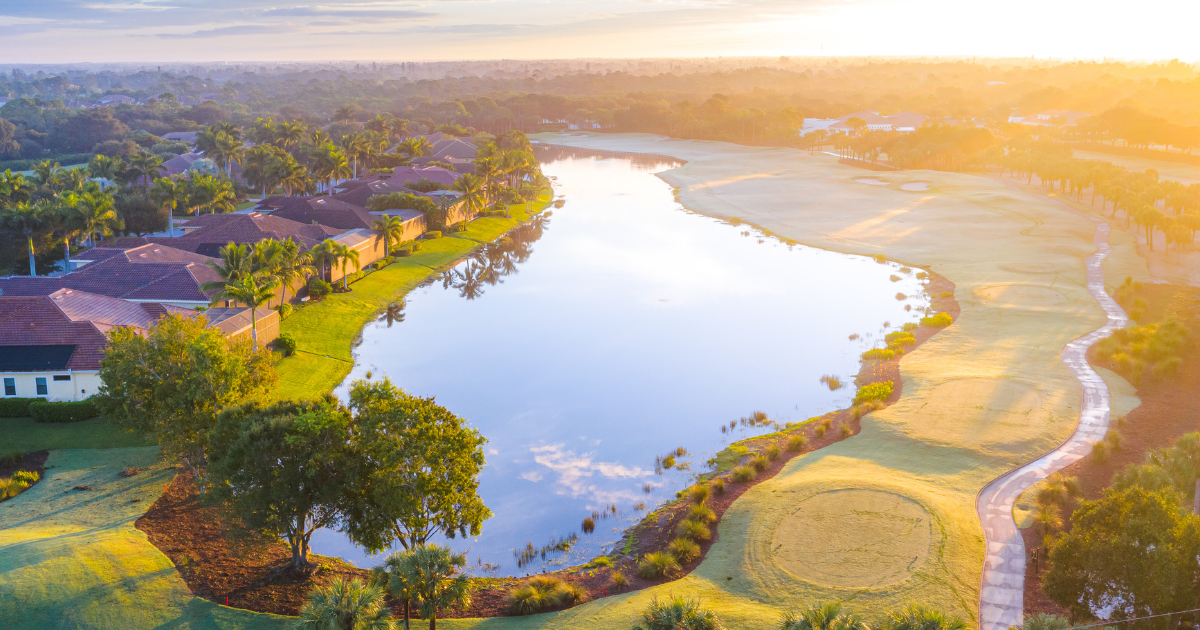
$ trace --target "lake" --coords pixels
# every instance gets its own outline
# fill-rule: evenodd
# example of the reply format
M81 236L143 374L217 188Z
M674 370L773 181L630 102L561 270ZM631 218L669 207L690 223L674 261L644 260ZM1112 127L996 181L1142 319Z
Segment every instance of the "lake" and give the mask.
M655 174L678 166L663 159L602 157L579 151L541 147L537 152L562 204L535 224L519 228L505 247L496 246L408 294L404 310L366 326L355 352L356 366L337 394L344 397L349 382L372 372L419 396L430 396L475 427L489 440L479 493L494 513L478 538L448 542L468 554L474 574L520 575L582 562L612 548L623 530L707 469L704 462L731 442L773 430L739 421L760 410L778 424L800 421L850 404L861 351L882 344L883 333L919 318L928 304L917 269L782 242L757 230L689 212L676 201L671 187ZM335 531L319 531L312 540L312 551L367 567L379 564ZM569 552L552 552L519 566L516 554L577 536ZM687 450L684 466L662 471L655 460L680 447ZM581 522L599 512L595 533L583 535ZM834 392L820 380L827 374L847 384Z

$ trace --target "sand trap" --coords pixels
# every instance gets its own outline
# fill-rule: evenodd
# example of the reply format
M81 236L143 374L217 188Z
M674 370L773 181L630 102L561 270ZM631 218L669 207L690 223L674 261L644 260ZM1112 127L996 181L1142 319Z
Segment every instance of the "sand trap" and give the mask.
M888 185L888 182L874 178L858 178L854 180L857 181L856 182L874 186Z
M772 546L775 564L798 578L830 586L855 588L884 586L902 581L923 566L928 556L932 538L932 520L928 511L917 502L893 493L863 489L847 489L819 493L791 508L776 529Z
M926 191L930 189L930 186L928 182L909 182L901 185L899 189L907 191Z

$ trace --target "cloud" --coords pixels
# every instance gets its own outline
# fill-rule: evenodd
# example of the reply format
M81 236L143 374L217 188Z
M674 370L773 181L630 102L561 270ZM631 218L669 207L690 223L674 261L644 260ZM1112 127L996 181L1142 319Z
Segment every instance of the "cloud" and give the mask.
M531 471L520 474L520 478L536 483L540 481L544 478L542 474L538 472Z
M272 9L261 12L262 17L283 17L287 18L298 17L310 17L373 20L412 20L432 18L438 15L427 11L412 10L335 8L320 6L296 6L296 7Z
M261 34L276 34L294 31L294 27L283 25L239 25L196 31L189 33L160 33L156 35L161 38L207 38Z
M131 11L161 11L181 8L177 6L159 4L151 1L143 1L141 2L105 3L88 3L80 5L80 8L104 11L124 12Z
M559 494L568 494L574 498L586 496L594 500L610 502L631 499L637 496L631 491L602 489L590 482L590 478L597 476L607 479L633 479L652 476L654 472L636 466L631 467L609 462L594 462L592 453L579 454L572 450L566 449L564 444L555 444L534 446L529 449L534 455L534 461L548 468L556 474Z

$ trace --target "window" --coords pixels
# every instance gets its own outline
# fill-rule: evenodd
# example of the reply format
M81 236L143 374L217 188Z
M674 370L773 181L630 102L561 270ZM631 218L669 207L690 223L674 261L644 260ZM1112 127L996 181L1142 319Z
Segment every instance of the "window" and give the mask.
M14 397L17 395L15 383L15 378L3 378L4 392L4 396L9 397Z
M47 396L48 394L47 379L44 377L35 377L36 391L36 396Z
M72 377L69 375L53 375L53 381L59 382L70 381Z

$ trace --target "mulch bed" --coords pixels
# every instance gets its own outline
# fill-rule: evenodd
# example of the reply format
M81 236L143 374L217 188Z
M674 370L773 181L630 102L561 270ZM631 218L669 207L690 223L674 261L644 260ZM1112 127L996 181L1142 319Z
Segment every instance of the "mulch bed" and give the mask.
M295 616L314 587L326 584L338 575L366 580L370 573L336 559L312 555L309 559L321 568L311 575L278 571L291 557L285 542L261 538L241 529L216 507L206 506L199 499L194 477L186 470L179 473L162 496L135 525L174 562L190 590L199 597L243 609ZM544 574L578 584L594 599L617 593L612 581L613 572L621 571L629 581L623 593L662 584L665 580L645 580L637 576L637 562L647 553L664 550L675 537L675 530L691 506L684 498L657 509L639 524L632 527L614 549L621 550L632 536L629 553L618 558L611 567L588 569L577 567ZM842 426L849 427L848 437L858 434L861 424L853 411L848 409L824 414L819 422L808 422L794 429L741 442L750 452L744 459L777 444L781 454L751 483L734 483L725 475L726 492L709 496L707 504L720 518L733 502L756 484L771 478L795 456L821 449L842 439ZM507 616L507 593L527 578L479 578L469 609L446 611L440 616L450 618ZM855 380L859 386L891 380L897 386L882 406L893 404L901 395L899 357L886 361L865 361ZM960 309L953 297L939 297L942 293L953 294L954 284L932 272L927 288L934 310L958 317ZM712 527L713 539L701 543L701 557L683 566L679 578L695 569L719 537L716 525ZM787 438L801 433L809 440L801 452L786 451ZM938 329L922 328L912 331L916 340L910 351L937 333ZM818 427L827 422L829 426L822 437L817 435ZM396 617L402 616L397 604L392 601Z
M5 466L0 464L0 478L4 478L9 477L16 472L21 470L39 472L39 480L45 476L45 462L48 460L49 450L41 450L24 453L22 459L17 464Z
M1144 379L1136 391L1142 402L1118 424L1115 420L1109 425L1116 427L1121 437L1120 450L1110 451L1103 462L1091 456L1066 467L1064 474L1077 477L1084 499L1096 500L1110 484L1115 473L1129 465L1143 462L1147 452L1172 445L1183 434L1200 430L1200 417L1196 413L1200 406L1200 352L1200 289L1176 285L1146 284L1138 295L1147 302L1147 321L1159 321L1171 316L1179 317L1190 330L1191 350L1185 354L1179 372L1174 376L1160 380ZM1040 579L1025 579L1025 614L1046 613L1065 614L1064 610L1053 602L1042 592ZM1022 531L1027 551L1027 566L1032 568L1032 553L1042 542L1035 526ZM1045 573L1048 563L1044 556L1040 563L1041 574ZM1108 366L1098 361L1091 352L1088 359L1095 365ZM1064 512L1064 525L1069 528L1068 514Z

